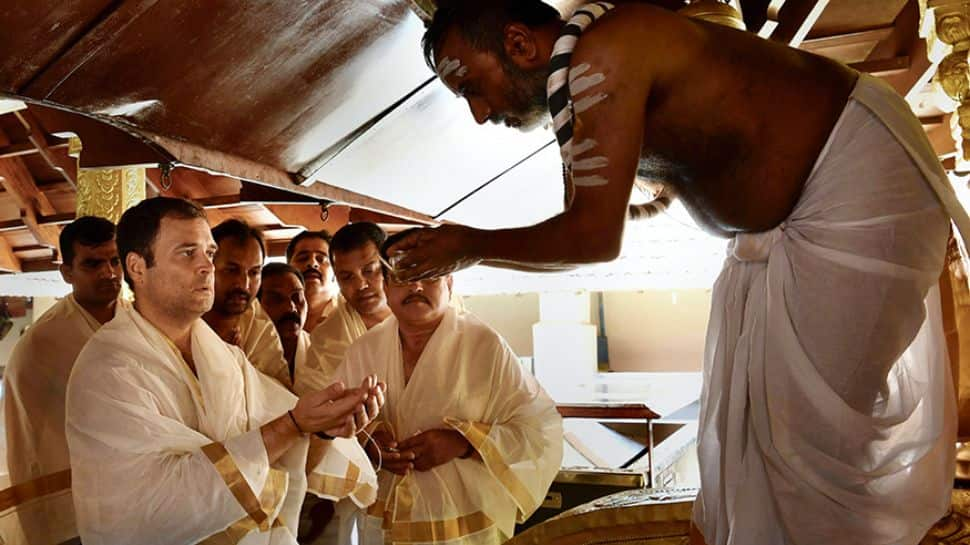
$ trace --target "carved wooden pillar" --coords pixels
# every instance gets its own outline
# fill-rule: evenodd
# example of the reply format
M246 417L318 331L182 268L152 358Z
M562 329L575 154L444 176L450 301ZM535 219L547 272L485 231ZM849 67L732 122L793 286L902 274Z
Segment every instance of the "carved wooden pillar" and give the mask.
M944 110L955 112L951 119L951 129L958 151L956 159L958 170L970 170L970 66L967 59L970 54L970 2L963 0L919 0L922 18L920 34L927 40L927 49L930 60L938 65L934 81L941 92L940 96Z
M123 212L132 206L145 199L146 194L145 189L146 182L145 169L141 167L93 168L82 168L78 165L76 213L77 217L86 216L97 216L105 218L117 224ZM69 153L79 159L82 148L80 138L71 138L69 142Z

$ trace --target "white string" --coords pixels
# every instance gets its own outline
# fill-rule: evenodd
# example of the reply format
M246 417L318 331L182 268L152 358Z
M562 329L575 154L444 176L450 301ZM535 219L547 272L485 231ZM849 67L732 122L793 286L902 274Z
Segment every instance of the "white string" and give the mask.
M382 448L381 447L369 432L367 432L366 427L361 429L354 435L358 435L362 433L367 436L367 441L363 442L363 447L366 452L367 443L373 443L376 449L378 456L378 465L374 472L377 473L381 470L383 461L381 452Z

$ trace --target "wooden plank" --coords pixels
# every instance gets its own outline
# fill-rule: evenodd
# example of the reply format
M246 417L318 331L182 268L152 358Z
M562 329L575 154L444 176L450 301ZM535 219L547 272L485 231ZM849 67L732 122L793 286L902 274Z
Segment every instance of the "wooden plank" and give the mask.
M66 181L76 188L77 184L77 164L74 158L54 151L39 123L35 116L28 110L13 112L27 132L28 138L51 168L58 172Z
M39 190L31 174L21 159L17 158L0 159L0 182L6 191L12 195L18 204L21 212L21 218L39 244L45 245L53 249L57 250L60 230L57 226L48 224L42 226L37 215L50 216L58 214L46 195Z
M829 3L829 0L773 0L769 5L767 12L768 17L758 34L763 37L788 44L794 47L799 47Z
M887 26L858 32L807 39L802 42L801 49L812 51L823 49L827 49L836 48L863 43L877 43L888 38L893 35L895 26Z
M21 261L22 272L39 272L57 270L61 262L52 258L47 259L26 259Z
M6 237L0 236L0 270L12 272L22 272L21 262L14 253L13 249Z
M910 56L902 56L892 58L858 62L848 65L858 71L881 77L908 73L912 64Z
M577 404L557 404L557 410L563 418L585 418L601 420L620 419L657 419L660 415L642 403L579 403Z
M37 154L39 152L32 142L17 142L0 148L0 158L16 157ZM67 141L62 143L54 143L47 148L52 151L57 150L67 149L68 145Z
M29 208L34 210L42 215L52 215L58 213L46 196L40 191L35 182L32 175L22 160L15 158L8 158L0 160L0 176L3 180L3 187L13 195L22 209Z

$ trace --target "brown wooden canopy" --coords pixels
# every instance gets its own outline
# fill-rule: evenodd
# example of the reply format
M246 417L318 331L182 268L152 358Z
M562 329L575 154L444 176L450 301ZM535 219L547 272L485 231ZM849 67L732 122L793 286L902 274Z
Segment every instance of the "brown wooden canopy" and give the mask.
M349 219L371 219L391 225L450 221L486 226L529 223L558 210L561 200L558 157L550 133L519 134L497 127L477 127L463 104L436 82L420 55L421 21L406 0L208 0L204 3L184 0L9 0L0 7L0 94L26 102L31 107L0 116L0 269L13 272L51 269L55 266L57 225L72 220L75 211L74 158L68 156L65 135L78 134L84 145L80 166L148 165L152 192L192 197L209 207L213 222L237 215L264 229L276 255L298 228L338 227ZM942 159L954 154L946 117L934 104L929 83L934 70L919 34L919 0L740 0L748 30L842 61L887 80L914 105ZM580 2L558 0L556 6L567 13ZM170 177L162 177L158 165L175 166ZM663 0L669 8L684 4L676 0ZM330 205L324 221L321 204Z

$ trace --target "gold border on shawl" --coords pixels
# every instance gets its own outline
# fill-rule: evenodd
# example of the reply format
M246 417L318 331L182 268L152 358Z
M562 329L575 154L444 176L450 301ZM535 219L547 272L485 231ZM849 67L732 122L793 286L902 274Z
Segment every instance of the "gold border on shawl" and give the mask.
M30 501L71 488L71 470L67 469L15 485L0 491L0 513Z
M267 523L269 516L264 510L259 501L228 451L223 444L216 442L203 446L201 450L209 459L233 495L255 524L260 527ZM272 474L272 469L267 480L267 485L271 484Z
M556 542L582 532L594 532L599 529L610 529L610 540L619 541L623 539L643 539L648 536L653 539L666 538L681 538L688 535L694 498L594 510L572 516L562 515L530 528L509 540L506 545L541 545Z
M471 514L447 520L433 521L395 521L392 526L391 533L392 541L396 543L413 543L445 541L461 538L489 528L495 524L484 512L479 511Z
M496 446L488 437L492 426L484 423L474 423L447 417L444 422L463 435L481 456L486 466L494 475L515 500L520 508L518 512L531 512L536 505L536 501L532 497L528 490L517 477L501 456Z
M368 487L360 485L359 480L361 472L360 468L352 462L348 462L348 467L344 476L339 477L317 473L311 473L308 477L308 488L315 492L340 498L347 497L359 488L363 489Z

